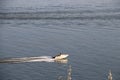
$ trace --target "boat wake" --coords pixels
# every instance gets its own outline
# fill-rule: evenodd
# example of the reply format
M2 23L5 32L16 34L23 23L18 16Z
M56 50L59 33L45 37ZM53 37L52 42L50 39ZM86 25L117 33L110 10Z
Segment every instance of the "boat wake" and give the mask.
M56 60L53 58L51 57L53 56L39 56L37 57L28 57L16 58L2 59L0 59L0 63L18 63L31 62L52 62L63 63L67 63L69 61L66 59Z
M2 59L0 59L0 63L16 63L29 62L54 62L54 59L50 56L39 56L37 57L28 57L16 58Z

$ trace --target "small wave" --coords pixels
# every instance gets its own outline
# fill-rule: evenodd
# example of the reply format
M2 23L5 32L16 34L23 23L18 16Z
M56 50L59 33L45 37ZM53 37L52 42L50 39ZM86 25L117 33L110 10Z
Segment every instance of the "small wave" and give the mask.
M37 57L29 57L17 58L3 59L0 60L0 63L16 63L29 62L54 62L54 58L53 60L51 56L39 56Z
M116 19L120 19L120 13L119 12L111 13L107 14L109 13L100 12L102 13L91 13L87 12L80 14L82 13L76 12L58 12L60 13L56 12L42 12L38 13L40 12L36 13L31 13L33 12L29 13L26 12L25 14L25 12L21 13L23 12L19 13L0 13L0 19L13 19L24 20L28 19L35 20L39 20L43 19L48 20L74 20L75 19L84 20L88 19L86 20L105 20Z

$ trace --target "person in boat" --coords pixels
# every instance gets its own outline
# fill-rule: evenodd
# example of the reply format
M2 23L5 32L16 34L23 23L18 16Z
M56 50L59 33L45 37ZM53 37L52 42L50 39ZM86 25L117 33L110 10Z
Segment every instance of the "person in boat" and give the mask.
M59 53L58 55L51 57L54 58L57 56L59 56L63 53Z

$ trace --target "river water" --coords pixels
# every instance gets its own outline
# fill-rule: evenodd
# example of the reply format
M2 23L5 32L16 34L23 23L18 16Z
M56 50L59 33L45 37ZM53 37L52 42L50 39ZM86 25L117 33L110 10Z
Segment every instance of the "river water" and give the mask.
M0 80L56 80L60 77L65 78L67 77L67 71L70 64L72 68L72 80L107 80L109 70L111 70L113 75L113 80L120 80L120 0L0 0L0 59L14 59L34 58L38 57L43 58L43 55L45 59L18 63L0 63ZM69 54L68 62L64 63L55 62L49 57L56 55L61 52Z

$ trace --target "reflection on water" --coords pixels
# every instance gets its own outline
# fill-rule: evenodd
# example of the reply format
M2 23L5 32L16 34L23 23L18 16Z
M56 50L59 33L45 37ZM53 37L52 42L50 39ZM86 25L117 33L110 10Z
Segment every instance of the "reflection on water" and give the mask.
M67 63L68 61L67 57L66 59L56 60L55 61L55 62L60 63Z
M60 76L56 79L59 80L72 80L72 69L70 64L67 71L67 76Z
M59 80L72 80L72 69L70 64L67 71L67 76L60 76L56 79ZM110 74L108 76L108 80L113 80L112 75L111 69L108 74Z
M71 74L72 76L72 71L71 64L68 69L68 73L67 80L72 80Z
M112 80L112 74L111 70L109 71L108 80Z

